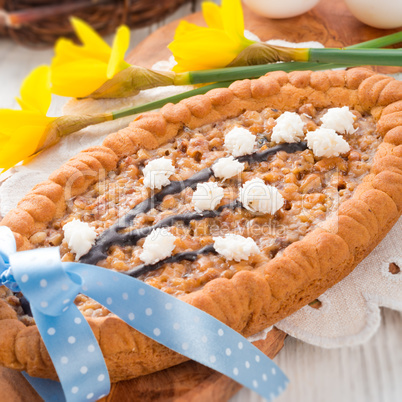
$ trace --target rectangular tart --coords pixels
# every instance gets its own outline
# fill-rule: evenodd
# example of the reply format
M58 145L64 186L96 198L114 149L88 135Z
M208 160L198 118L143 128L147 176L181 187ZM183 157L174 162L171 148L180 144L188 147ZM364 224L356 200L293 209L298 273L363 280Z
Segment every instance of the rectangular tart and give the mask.
M76 256L64 237L63 226L75 219L87 223L98 235L96 243L81 261L130 274L207 312L246 336L255 334L306 305L343 278L377 245L401 215L402 205L402 83L362 67L342 71L271 73L256 80L237 81L226 89L216 89L202 95L164 106L159 112L140 115L126 128L108 136L102 146L85 149L52 174L47 181L36 186L0 223L13 229L19 251L39 247L60 246L62 261L73 261ZM183 362L185 358L137 332L96 302L80 294L75 302L91 324L106 360L112 381L119 381L150 373ZM0 293L0 364L40 377L58 378L22 295L15 295L3 287ZM272 134L278 118L286 112L297 113L304 125L302 136L320 127L322 118L329 109L348 106L354 117L353 130L342 135L351 149L336 156L318 156L299 138L293 143L274 143ZM244 170L225 180L215 177L211 168L216 161L229 155L224 136L237 126L255 135L253 153L236 157L244 166ZM254 211L239 202L239 187L254 178L278 189L283 201L281 207L271 213ZM176 238L173 255L154 263L145 263L142 255L145 237L158 227L167 228ZM213 248L214 237L228 233L252 238L260 251L238 261ZM175 169L169 176L170 186L152 190L145 186L144 168L159 157L170 161ZM224 194L215 207L208 211L194 209L193 198L197 183L217 183Z

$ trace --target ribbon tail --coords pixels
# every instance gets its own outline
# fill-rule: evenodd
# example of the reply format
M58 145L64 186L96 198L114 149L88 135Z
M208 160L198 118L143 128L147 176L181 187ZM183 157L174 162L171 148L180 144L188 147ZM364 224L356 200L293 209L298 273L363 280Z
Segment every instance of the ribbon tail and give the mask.
M155 341L189 358L220 372L256 392L265 398L271 400L285 390L289 380L276 364L245 338L218 320L203 311L136 279L123 274L95 266L78 263L65 263L67 271L77 273L85 280L82 287L83 293L100 303L117 315L129 325Z
M63 389L60 383L52 380L33 377L29 376L26 372L22 372L22 374L43 400L47 402L65 402L66 400L64 394Z
M110 390L110 383L109 376L105 362L97 341L89 325L79 310L74 304L70 304L62 315L53 317L45 315L31 305L32 313L40 333L53 362L64 392L67 402L80 401L94 401L108 394Z

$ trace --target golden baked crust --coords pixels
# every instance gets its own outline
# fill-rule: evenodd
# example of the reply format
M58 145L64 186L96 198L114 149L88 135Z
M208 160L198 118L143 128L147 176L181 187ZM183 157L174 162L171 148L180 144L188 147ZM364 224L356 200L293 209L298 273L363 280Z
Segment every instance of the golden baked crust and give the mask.
M215 89L206 94L187 99L176 105L168 104L158 113L149 113L139 116L129 127L107 137L102 146L90 148L77 155L50 176L49 180L36 186L0 223L10 227L14 232L19 250L32 248L29 237L46 226L52 219L62 216L66 208L65 200L83 192L108 171L115 169L119 160L135 152L140 148L154 149L173 138L184 125L192 129L227 118L234 117L246 110L261 110L267 106L285 111L296 109L307 102L318 108L348 106L361 112L371 113L377 121L377 131L385 138L377 151L370 173L357 188L351 199L341 204L337 217L332 218L300 240L288 246L282 254L256 270L239 272L231 279L214 279L201 290L181 297L185 301L207 312L246 336L256 333L290 314L311 301L351 272L356 265L376 246L400 216L402 208L402 83L387 76L377 74L367 69L357 68L344 71L304 72L274 72L258 79L234 82L228 89ZM105 357L112 382L154 372L182 362L185 358L142 335L116 317L88 318ZM56 379L56 373L35 325L27 327L18 320L15 311L0 299L0 363L11 368L27 371L30 375ZM65 195L67 182L73 183L70 193Z

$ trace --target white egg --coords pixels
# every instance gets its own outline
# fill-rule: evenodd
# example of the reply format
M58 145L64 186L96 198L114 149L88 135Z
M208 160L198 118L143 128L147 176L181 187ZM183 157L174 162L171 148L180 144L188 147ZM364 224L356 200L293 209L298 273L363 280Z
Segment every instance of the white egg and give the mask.
M387 29L396 28L402 26L402 0L345 0L346 3L349 9L355 17L365 24L378 28Z
M303 14L313 8L320 0L244 0L244 3L253 11L257 14L261 15L265 17L277 19L282 18L288 18Z

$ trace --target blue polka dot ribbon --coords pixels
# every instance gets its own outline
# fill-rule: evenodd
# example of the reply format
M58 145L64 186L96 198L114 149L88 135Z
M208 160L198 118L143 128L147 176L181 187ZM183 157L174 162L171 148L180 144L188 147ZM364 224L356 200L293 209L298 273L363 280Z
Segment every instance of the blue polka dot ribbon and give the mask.
M16 252L13 234L7 227L0 227L0 284L5 284L14 291L21 290L30 303L33 316L57 372L66 401L89 401L96 400L109 393L110 387L109 375L100 348L87 322L73 302L78 293L84 294L100 303L138 331L171 349L187 357L222 373L271 401L286 388L288 380L276 364L238 333L206 313L139 280L114 271L87 264L61 262L58 248L46 248ZM45 400L51 400L46 393L49 387L49 380L32 379L31 383L40 391ZM52 392L58 389L56 385Z

